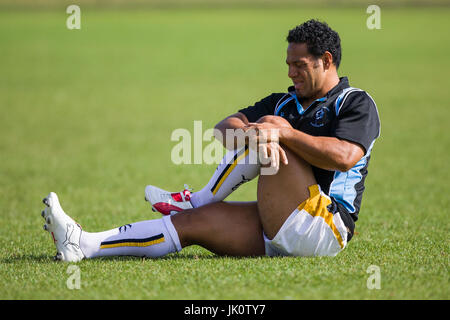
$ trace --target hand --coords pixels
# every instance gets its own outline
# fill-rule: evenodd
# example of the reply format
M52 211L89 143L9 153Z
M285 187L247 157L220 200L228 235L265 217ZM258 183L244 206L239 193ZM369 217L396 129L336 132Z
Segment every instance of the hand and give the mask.
M263 139L263 142L268 142L273 141L278 142L279 138L279 126L277 126L271 123L249 123L243 127L244 132L254 132L254 135L258 137L258 141Z
M288 161L287 156L285 151L278 143L274 142L268 142L266 143L258 143L258 149L259 159L262 166L261 173L263 175L270 175L275 174L278 172L280 164L280 159L283 164L287 165Z
M270 174L275 174L279 168L280 159L283 164L287 165L288 163L286 152L279 144L279 126L269 122L262 123L248 123L243 129L247 134L247 142L250 148L258 150L260 161L263 167L269 167L275 172Z
M244 130L246 139L246 143L252 146L252 145L256 148L258 144L263 143L274 142L278 144L280 139L280 128L270 123L250 123L242 128Z

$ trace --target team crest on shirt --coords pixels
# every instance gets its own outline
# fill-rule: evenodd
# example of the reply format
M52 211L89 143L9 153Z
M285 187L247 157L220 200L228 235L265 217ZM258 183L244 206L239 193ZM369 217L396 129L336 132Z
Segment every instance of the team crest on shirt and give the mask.
M322 107L316 111L313 117L313 119L310 123L312 126L317 127L322 127L326 122L328 118L329 113L329 109L326 107Z

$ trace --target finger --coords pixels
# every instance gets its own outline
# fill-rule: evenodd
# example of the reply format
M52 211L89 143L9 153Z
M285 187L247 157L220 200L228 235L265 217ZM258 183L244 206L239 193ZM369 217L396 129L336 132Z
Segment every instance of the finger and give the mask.
M271 143L270 148L270 153L271 167L277 170L279 167L279 154L277 146L275 144Z
M276 159L277 167L281 166L280 165L280 161L281 157L280 152L280 148L278 144L276 144Z
M264 143L259 145L263 146L262 147L262 154L263 158L267 160L268 158L269 160L269 152L267 144ZM267 161L266 162L267 164Z
M268 164L268 154L267 145L265 144L259 144L258 146L258 150L259 158L261 165L264 166Z
M279 153L277 149L275 149L273 153L274 153L274 156L272 157L273 161L274 162L272 166L275 175L278 171L280 166L280 160Z
M287 155L284 149L279 145L278 144L279 148L279 149L281 160L284 165L288 165L288 160Z
M255 150L253 151L258 152L259 148L258 143L258 137L255 135L249 135L251 136L246 136L246 141L250 149Z
M243 129L246 134L255 135L257 136L259 134L259 130L258 128L253 126L248 126L250 127L246 127Z
M249 123L245 125L241 128L245 129L249 129L258 127L258 123Z

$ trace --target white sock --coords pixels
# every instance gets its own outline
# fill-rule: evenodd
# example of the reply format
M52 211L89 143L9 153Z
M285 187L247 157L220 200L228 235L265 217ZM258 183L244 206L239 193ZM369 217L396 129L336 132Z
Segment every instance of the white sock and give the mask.
M170 216L165 216L159 219L143 221L127 225L107 231L95 233L82 232L80 239L80 248L86 258L91 258L105 256L118 256L122 255L131 256L159 257L182 249L178 235L171 221Z
M190 201L193 207L198 207L206 204L223 200L234 191L242 184L251 180L259 174L260 165L258 164L256 152L246 146L241 149L230 151L226 154L222 161L217 168L207 185L200 191L192 193Z

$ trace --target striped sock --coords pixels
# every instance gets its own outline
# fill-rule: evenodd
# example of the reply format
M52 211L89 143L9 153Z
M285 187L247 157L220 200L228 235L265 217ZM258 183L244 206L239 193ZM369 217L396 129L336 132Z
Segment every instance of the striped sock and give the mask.
M80 247L86 258L92 258L104 256L134 256L157 257L181 250L180 240L169 216L165 216L160 219L150 220L129 224L107 231L95 233L82 232L80 240Z
M207 185L201 190L191 194L191 203L195 208L212 202L222 201L242 184L251 180L256 177L259 173L260 166L257 162L256 152L255 152L247 146L241 149L230 151L226 154L222 161L217 168Z

